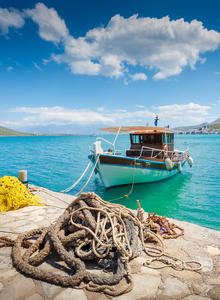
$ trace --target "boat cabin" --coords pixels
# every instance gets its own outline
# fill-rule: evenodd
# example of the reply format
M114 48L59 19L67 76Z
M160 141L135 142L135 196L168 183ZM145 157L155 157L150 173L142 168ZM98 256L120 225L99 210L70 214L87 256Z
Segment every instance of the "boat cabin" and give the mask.
M164 155L169 156L169 151L174 151L174 133L173 133L154 130L152 131L148 131L136 132L130 133L130 141L131 145L129 150L126 150L126 156L133 157L140 157L140 156L157 158L160 159L164 158ZM165 152L166 149L166 154Z

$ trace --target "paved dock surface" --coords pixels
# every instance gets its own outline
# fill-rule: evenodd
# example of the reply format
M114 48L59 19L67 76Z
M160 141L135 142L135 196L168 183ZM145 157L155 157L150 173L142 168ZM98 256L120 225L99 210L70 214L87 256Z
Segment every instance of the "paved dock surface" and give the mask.
M11 256L11 247L0 248L0 300L41 300L45 299L62 300L74 299L87 300L105 300L113 298L119 300L170 299L198 300L213 299L220 299L220 231L216 231L205 228L189 223L168 219L185 229L185 234L177 239L164 240L165 252L185 261L196 260L202 264L202 270L197 272L187 270L177 271L170 267L166 267L162 269L152 269L143 265L148 257L144 252L138 257L129 262L134 282L133 290L129 293L114 297L108 296L101 292L90 292L85 289L77 289L70 287L66 288L39 280L34 279L19 272L13 266ZM0 214L0 236L5 236L14 239L21 233L44 226L48 226L53 223L73 200L73 196L66 195L42 189L36 193L49 206L32 206Z

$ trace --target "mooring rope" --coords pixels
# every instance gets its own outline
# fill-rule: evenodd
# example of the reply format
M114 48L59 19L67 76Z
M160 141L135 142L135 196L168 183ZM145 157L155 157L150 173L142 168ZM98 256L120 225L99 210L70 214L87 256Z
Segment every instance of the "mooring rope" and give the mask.
M134 162L133 177L132 183L131 187L130 192L118 198L113 199L109 200L108 201L110 202L122 199L126 197L127 199L129 196L133 191L134 184L135 174L136 159L135 157Z
M167 254L163 254L163 256L158 258L159 257L155 258L147 259L143 265L149 268L156 269L161 269L167 267L171 267L176 270L180 271L185 270L196 271L200 271L202 268L202 264L199 262L194 260L184 261L180 259ZM152 264L154 261L164 263L160 265L154 265Z
M43 192L57 199L66 204L70 204L68 202L50 193L45 189L43 187Z
M83 173L77 181L72 185L64 190L61 191L61 193L65 193L70 191L71 190L79 183L85 174L89 167L92 161L90 161Z
M91 173L86 183L80 191L73 196L75 196L79 195L85 188L88 184L95 170L99 160L100 156L100 154L98 154L97 158Z
M203 159L209 161L213 162L218 163L220 164L220 161L215 160L206 158L207 157L204 157L193 154L190 152L190 155L193 156Z
M96 161L91 173L89 177L89 178L84 186L79 192L72 196L74 197L81 193L85 188L88 184L94 172L100 156L100 154L99 154ZM64 192L68 192L74 188L82 178L88 169L91 163L91 161L90 161L80 178L78 179L76 183L75 183L70 187L65 190L61 191ZM62 199L61 199L58 197L50 193L44 188L40 188L42 191L51 196L67 204L69 204L69 203ZM33 192L35 192L35 188L33 188ZM33 187L30 187L30 191L32 188Z

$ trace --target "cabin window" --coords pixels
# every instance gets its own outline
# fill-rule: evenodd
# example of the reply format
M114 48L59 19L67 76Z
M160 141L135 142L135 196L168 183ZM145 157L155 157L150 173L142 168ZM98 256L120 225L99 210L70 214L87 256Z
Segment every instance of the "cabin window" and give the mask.
M132 140L132 144L139 144L140 143L139 139L139 135L131 135Z
M154 144L161 144L161 135L155 134L157 135L152 135L150 136L151 140L151 143Z
M147 135L140 135L140 142L143 143L149 143L149 136Z
M150 135L150 139L152 144L156 143L155 142L155 135Z
M161 144L161 134L147 134L143 135L139 134L137 135L133 134L132 136L131 134L131 143L134 144Z
M172 134L165 134L167 135L163 134L163 139L162 137L163 144L167 144L165 143L169 144L173 144L174 142L174 135Z

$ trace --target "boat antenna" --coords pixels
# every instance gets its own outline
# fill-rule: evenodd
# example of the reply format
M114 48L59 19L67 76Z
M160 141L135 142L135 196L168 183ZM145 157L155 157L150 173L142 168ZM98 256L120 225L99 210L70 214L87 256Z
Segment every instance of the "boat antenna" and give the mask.
M166 126L165 128L165 138L166 148L168 151L167 139L168 141L167 137Z
M175 132L177 133L177 137L178 145L178 150L180 150L179 137L179 131Z
M185 142L187 148L187 134L185 130Z
M154 125L157 126L159 119L157 114L154 120Z

